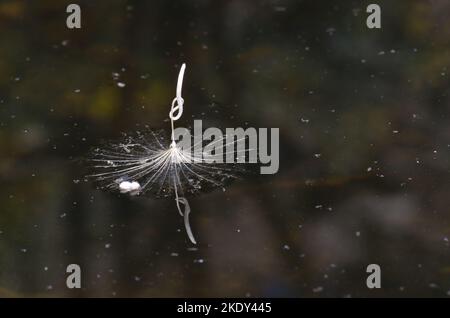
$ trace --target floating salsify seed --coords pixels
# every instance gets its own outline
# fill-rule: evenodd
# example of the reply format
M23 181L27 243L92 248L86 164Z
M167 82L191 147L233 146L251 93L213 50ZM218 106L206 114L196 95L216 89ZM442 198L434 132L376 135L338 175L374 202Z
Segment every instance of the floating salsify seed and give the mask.
M184 149L175 141L174 122L182 116L183 112L184 100L181 95L184 72L187 65L183 64L179 72L176 91L176 96L173 100L169 115L171 126L170 140L164 138L163 133L150 130L148 134L139 132L134 135L126 135L124 139L116 143L110 143L103 147L95 148L89 160L94 171L89 177L98 183L102 189L110 190L131 195L152 195L158 197L174 196L175 201L178 212L184 219L185 230L191 242L197 244L190 226L189 217L191 210L189 203L185 196L203 191L207 188L223 188L226 181L236 178L237 167L226 164L215 164L204 153L197 155L192 151L196 144L188 149ZM226 147L227 143L215 148ZM225 139L214 141L222 143Z

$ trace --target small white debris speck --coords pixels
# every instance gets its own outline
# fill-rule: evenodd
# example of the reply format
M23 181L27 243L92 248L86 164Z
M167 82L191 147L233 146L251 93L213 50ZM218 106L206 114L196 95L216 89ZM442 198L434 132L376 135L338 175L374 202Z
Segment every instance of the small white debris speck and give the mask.
M434 283L430 283L429 286L431 288L438 288L438 285Z
M134 192L138 191L141 187L139 183L135 181L130 182L128 181L122 181L119 185L120 192L123 193Z
M319 293L323 291L323 287L321 286L319 286L312 289L313 293Z

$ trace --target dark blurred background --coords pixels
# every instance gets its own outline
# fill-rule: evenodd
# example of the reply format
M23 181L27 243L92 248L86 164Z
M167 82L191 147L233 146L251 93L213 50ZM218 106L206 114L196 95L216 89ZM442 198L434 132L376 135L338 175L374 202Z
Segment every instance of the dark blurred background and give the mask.
M449 77L450 69L450 2L445 0L376 1L382 7L382 29L373 31L366 27L366 6L374 1L90 1L0 1L0 297L15 296L126 296L258 297L263 296L315 297L450 296L450 173ZM280 127L280 169L277 175L250 176L229 186L226 192L218 191L191 198L191 224L199 244L192 247L172 199L128 198L98 191L84 177L83 159L89 149L105 140L144 128L168 128L167 114L175 91L176 76L182 62L188 63L184 85L185 110L179 125L189 126L194 119L203 119L204 126L231 127ZM82 290L66 289L66 266L74 262L82 267ZM66 29L66 6L73 2L82 6L82 29ZM373 262L382 268L382 289L366 289L366 267Z

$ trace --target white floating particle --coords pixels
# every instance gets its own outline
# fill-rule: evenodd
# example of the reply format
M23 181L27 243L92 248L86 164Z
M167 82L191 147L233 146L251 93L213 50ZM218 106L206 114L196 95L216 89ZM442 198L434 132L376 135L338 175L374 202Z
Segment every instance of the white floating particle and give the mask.
M121 193L135 192L139 190L141 188L140 184L136 181L128 182L130 181L122 181L119 185L119 189Z
M326 33L330 34L329 35L329 36L333 36L334 32L335 34L336 29L332 27L330 27L326 29Z
M321 286L319 286L312 289L313 293L319 293L323 291L323 287Z
M284 6L275 6L274 9L274 11L279 12L284 12L288 9Z
M118 82L117 85L118 87L123 88L127 85L123 82Z

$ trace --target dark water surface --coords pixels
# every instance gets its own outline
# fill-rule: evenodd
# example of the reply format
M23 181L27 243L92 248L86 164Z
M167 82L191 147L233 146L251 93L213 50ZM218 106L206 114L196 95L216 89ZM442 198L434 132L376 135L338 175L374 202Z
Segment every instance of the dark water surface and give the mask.
M370 31L366 26L366 1L109 1L31 1L5 0L0 2L0 297L9 296L289 296L293 297L398 296L450 296L450 124L449 76L450 72L450 3L444 0L422 1L376 1L382 8L382 29ZM230 184L225 192L219 190L190 198L192 226L199 244L195 247L189 242L173 199L133 198L96 190L84 177L86 170L82 162L90 148L123 133L150 128L169 128L167 117L175 91L176 76L182 62L188 63L183 90L185 109L178 125L191 126L194 119L203 119L203 126L228 127L280 127L280 170L274 175L253 175ZM66 29L66 5L76 2L82 7L82 29ZM366 266L372 263L382 266L382 289L370 291L366 286ZM66 265L79 264L82 270L82 290L66 289Z

